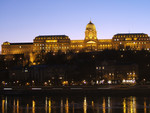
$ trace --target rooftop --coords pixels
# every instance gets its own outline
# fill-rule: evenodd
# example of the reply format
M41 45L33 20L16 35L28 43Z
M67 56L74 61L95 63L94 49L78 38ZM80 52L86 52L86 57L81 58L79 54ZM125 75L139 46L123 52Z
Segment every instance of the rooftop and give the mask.
M69 37L66 35L38 35L40 36L36 36L39 37Z
M32 45L34 43L10 43L10 45Z
M119 34L114 34L117 35L148 35L144 33L117 33Z

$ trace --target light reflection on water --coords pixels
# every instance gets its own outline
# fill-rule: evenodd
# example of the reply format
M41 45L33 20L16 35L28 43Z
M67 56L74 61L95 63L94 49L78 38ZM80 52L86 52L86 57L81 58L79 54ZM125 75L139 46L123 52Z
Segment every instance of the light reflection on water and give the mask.
M87 104L86 97L84 97L84 101L83 106L84 113L87 113Z
M125 97L93 97L82 97L78 98L74 97L54 97L56 98L52 97L29 97L31 98L25 97L13 97L7 96L9 97L1 97L1 108L2 108L0 112L5 113L150 113L150 97L137 97L133 96Z

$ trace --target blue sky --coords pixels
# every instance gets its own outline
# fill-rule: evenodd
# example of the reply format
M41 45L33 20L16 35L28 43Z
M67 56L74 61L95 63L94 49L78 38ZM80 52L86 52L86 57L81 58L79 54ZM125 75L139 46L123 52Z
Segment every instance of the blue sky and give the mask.
M69 36L72 40L75 39L84 39L84 34L86 25L90 21L90 17L95 26L96 26L98 39L111 39L115 33L127 33L131 32L138 33L146 33L150 35L150 0L0 0L0 44L6 41L13 42L32 42L35 37L39 35L61 35L65 34Z

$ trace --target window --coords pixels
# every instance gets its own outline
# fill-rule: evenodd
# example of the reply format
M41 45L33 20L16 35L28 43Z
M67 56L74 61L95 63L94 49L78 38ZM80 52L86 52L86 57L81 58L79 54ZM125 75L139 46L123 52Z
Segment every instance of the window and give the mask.
M127 42L128 41L132 40L132 38L126 38Z
M27 68L26 70L25 68L25 72L28 72Z
M62 79L62 77L59 77L59 79Z

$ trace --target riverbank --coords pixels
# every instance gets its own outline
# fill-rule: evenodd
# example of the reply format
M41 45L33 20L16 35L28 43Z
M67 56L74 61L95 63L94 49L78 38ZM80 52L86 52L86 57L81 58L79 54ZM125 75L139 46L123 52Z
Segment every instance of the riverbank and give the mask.
M0 95L149 95L150 93L150 85L142 85L134 86L112 85L114 86L109 85L105 86L73 86L55 87L47 87L43 86L35 87L31 86L29 87L25 87L21 86L21 87L16 86L10 87L0 87Z

